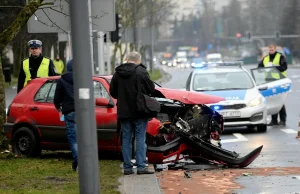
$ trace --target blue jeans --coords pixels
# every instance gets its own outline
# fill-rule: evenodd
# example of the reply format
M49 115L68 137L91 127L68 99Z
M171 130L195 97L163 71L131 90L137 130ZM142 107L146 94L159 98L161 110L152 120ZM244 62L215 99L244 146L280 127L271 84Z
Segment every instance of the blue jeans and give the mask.
M73 168L76 168L78 164L78 160L77 159L78 155L78 151L76 135L76 127L75 116L75 112L72 112L65 115L64 114L66 126L66 132L67 136L70 146L71 151L73 156L73 160L72 164Z
M136 141L136 159L137 169L140 170L146 167L146 142L145 144L146 136L146 128L148 123L148 119L138 119L134 120L123 120L121 121L122 131L122 151L124 163L123 164L124 171L131 171L133 167L131 163L132 153L132 138L134 133L135 133Z

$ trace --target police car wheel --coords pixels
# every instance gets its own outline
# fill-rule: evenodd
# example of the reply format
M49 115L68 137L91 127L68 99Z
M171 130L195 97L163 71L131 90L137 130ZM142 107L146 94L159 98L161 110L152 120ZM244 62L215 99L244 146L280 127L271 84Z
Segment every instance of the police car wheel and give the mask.
M267 130L267 125L265 124L261 124L263 125L258 125L257 127L257 131L260 132L266 132Z

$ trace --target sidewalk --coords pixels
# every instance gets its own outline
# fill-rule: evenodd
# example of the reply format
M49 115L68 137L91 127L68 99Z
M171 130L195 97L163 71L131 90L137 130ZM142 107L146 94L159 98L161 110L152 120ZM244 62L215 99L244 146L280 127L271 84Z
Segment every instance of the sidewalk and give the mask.
M135 173L136 174L131 175L121 176L119 180L121 184L119 187L119 191L123 194L161 194L160 188L157 179L156 174L144 175L137 175L136 172L136 168L134 169ZM154 171L154 169L153 165L149 164L148 168ZM122 164L121 167L122 169Z

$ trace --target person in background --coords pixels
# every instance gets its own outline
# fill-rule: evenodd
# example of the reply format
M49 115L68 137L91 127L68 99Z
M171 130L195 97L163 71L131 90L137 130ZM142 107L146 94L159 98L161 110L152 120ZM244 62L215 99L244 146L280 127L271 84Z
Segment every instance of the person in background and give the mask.
M45 57L41 54L42 52L42 42L39 40L30 40L28 43L29 48L30 56L22 61L20 70L18 78L18 83L17 92L20 92L32 79L39 78L44 78L57 75L56 72L54 65L51 59Z
M258 68L265 68L270 66L270 63L280 71L282 75L286 77L287 75L286 71L288 67L287 68L287 63L286 59L284 55L276 51L276 45L274 44L270 44L269 47L269 54L262 59L262 61L258 64ZM267 125L274 126L278 125L285 126L286 126L286 117L287 117L285 105L284 104L279 113L280 118L280 122L278 124L278 114L276 114L272 115L272 118L271 122ZM277 73L271 73L271 77L274 79L280 79L280 75Z
M54 104L56 108L59 112L61 111L64 116L64 118L66 126L66 132L70 147L73 157L72 168L74 171L78 170L78 150L76 134L75 110L74 97L73 71L72 64L72 60L70 60L67 64L67 73L63 74L60 79L58 79L55 92L54 100Z
M62 75L64 71L64 63L60 58L57 54L57 56L55 60L53 60L53 61L56 71L56 72L58 75Z

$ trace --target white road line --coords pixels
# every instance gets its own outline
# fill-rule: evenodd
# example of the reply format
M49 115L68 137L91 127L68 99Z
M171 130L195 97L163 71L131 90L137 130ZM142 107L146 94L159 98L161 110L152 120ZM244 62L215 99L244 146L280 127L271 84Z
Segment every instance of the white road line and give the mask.
M281 131L282 131L289 134L294 134L298 133L298 132L292 129L281 129Z
M239 133L233 133L234 136L238 138L236 139L231 139L221 140L221 143L229 143L238 142L249 141L246 137Z

